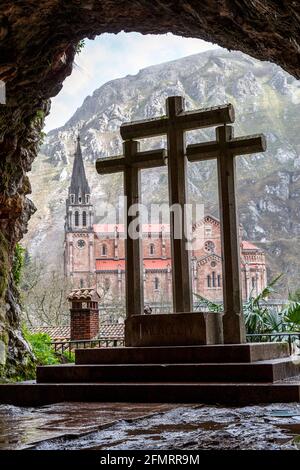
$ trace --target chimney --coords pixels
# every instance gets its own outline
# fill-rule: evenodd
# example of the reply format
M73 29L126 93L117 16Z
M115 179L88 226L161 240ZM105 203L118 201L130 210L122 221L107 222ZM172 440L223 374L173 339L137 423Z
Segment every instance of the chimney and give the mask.
M68 299L71 305L70 311L71 323L71 340L90 340L96 338L99 333L99 308L98 306L100 298L99 294L97 292L96 288L83 288L72 290L69 295Z

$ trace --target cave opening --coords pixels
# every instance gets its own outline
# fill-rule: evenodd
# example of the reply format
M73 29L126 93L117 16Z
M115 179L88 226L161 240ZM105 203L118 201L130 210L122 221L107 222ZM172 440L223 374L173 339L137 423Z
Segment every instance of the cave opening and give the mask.
M0 50L0 78L6 84L6 104L0 107L1 117L0 137L1 155L0 168L2 177L0 182L1 202L1 256L0 289L2 321L3 365L10 362L10 367L17 369L22 357L27 355L25 344L16 332L20 329L18 293L15 288L11 271L14 261L15 246L27 230L27 223L35 208L27 196L30 192L30 184L27 174L36 156L44 119L48 106L47 100L58 93L64 80L71 72L78 42L85 37L92 38L104 32L137 31L143 33L165 33L169 32L216 42L222 46L248 53L252 56L277 63L294 76L299 78L299 51L296 19L292 12L298 7L291 4L282 6L268 1L263 11L259 5L241 6L240 2L224 2L220 5L213 5L209 2L202 2L201 6L195 6L192 1L180 5L176 2L156 2L151 6L141 2L123 2L115 6L108 2L67 2L62 6L60 2L51 2L50 8L43 11L47 1L42 5L32 0L19 8L10 8L8 1L1 9ZM16 346L7 353L9 343ZM276 246L274 253L279 252Z

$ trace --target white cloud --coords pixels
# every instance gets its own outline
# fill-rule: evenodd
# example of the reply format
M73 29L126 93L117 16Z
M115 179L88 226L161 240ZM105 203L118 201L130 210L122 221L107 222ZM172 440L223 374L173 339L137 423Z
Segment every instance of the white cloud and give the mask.
M104 34L98 37L94 41L86 40L84 48L80 55L76 56L74 68L72 74L65 80L63 88L57 97L53 98L50 116L46 120L46 131L61 126L71 117L87 95L91 94L105 82L128 75L134 75L141 69L146 67L218 47L210 43L205 42L199 39L185 38L170 34L162 35L142 35L138 33L122 33L116 35L110 34Z

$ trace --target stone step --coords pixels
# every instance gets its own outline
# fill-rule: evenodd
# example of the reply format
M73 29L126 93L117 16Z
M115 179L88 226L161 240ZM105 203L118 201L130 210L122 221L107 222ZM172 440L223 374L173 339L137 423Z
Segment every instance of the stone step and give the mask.
M300 402L300 382L291 384L287 383L257 383L245 384L223 383L182 383L178 382L160 383L129 383L119 382L121 383L47 384L32 384L24 383L0 385L0 403L21 406L38 406L52 403L63 402L119 402L142 403L202 403L206 404L245 405L264 403Z
M287 343L247 343L235 345L218 345L196 346L174 346L152 347L141 347L99 348L79 349L75 351L75 364L159 364L164 363L168 364L175 363L243 363L287 357L289 356L289 349Z
M272 382L280 380L300 374L300 367L287 358L273 360L253 362L254 363L230 363L182 364L146 364L82 365L57 365L37 367L37 383L70 383L99 382L167 382L172 381L187 382L191 381L204 382Z

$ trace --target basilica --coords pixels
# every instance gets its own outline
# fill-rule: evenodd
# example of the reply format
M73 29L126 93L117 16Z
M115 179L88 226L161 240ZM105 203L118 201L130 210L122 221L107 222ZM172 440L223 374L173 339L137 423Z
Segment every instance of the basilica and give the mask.
M94 211L89 184L86 177L80 144L78 136L70 185L66 205L64 255L65 276L71 277L73 287L82 287L97 286L98 290L102 294L106 304L117 305L124 305L125 289L125 257L124 224L94 224ZM156 223L142 224L143 240L143 273L145 305L153 311L162 312L172 309L172 273L170 241L170 228L168 224ZM191 253L192 290L194 294L194 302L198 302L200 297L215 302L222 302L222 263L220 229L220 221L214 216L208 214L193 227L193 238L197 239L196 247ZM263 251L250 242L242 239L242 226L240 232L240 242L242 285L243 300L256 295L267 285L265 255Z

